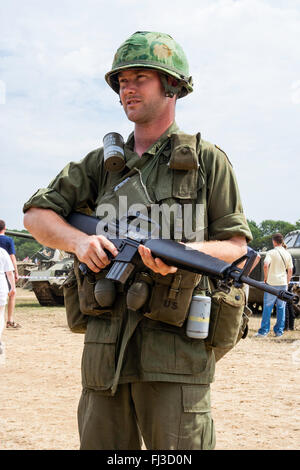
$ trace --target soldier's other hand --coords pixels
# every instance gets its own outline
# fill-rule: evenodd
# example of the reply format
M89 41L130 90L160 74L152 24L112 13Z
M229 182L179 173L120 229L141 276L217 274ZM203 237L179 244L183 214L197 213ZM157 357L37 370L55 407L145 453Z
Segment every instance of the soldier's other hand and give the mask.
M118 251L112 242L111 242L105 237L101 235L92 235L84 237L78 245L75 253L77 257L80 261L84 263L94 272L98 272L102 269L109 265L111 261L104 250L106 250L111 253L114 258L118 253Z
M158 273L164 276L171 273L175 273L177 271L177 267L167 265L159 258L155 258L153 257L150 249L140 244L138 250L144 264L149 268L156 273Z

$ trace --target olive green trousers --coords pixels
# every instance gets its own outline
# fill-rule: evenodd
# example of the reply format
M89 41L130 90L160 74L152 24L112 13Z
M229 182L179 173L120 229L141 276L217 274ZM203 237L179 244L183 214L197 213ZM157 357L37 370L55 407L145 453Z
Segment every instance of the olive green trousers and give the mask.
M78 408L78 421L81 450L138 450L142 448L142 438L147 450L190 450L213 449L215 445L215 435L213 422L210 411L210 385L196 385L161 382L139 382L119 385L115 396L109 396L103 392L84 389L81 396Z

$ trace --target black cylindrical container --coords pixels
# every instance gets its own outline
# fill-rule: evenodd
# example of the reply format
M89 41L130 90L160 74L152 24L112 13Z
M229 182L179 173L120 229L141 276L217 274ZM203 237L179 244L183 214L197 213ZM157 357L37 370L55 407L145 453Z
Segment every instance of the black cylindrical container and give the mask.
M118 133L114 132L110 132L104 136L103 140L104 152L104 165L106 170L112 172L118 172L122 170L125 165L124 150L124 141L122 136Z

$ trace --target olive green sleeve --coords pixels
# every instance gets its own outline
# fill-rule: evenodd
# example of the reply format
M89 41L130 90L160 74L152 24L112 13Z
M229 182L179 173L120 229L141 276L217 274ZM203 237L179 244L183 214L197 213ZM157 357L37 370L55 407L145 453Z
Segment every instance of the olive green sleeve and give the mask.
M82 209L88 211L94 209L96 200L99 190L99 185L102 180L103 167L101 163L103 158L102 148L89 153L86 157L79 162L71 162L59 173L55 179L51 181L48 187L39 189L24 205L23 210L25 213L30 207L35 207L53 210L61 216L66 217L74 210Z
M234 236L245 236L248 242L252 240L252 235L247 223L243 210L236 178L231 164L223 151L212 145L204 145L203 157L207 170L207 198L208 226L208 234L210 240L223 240L228 239Z

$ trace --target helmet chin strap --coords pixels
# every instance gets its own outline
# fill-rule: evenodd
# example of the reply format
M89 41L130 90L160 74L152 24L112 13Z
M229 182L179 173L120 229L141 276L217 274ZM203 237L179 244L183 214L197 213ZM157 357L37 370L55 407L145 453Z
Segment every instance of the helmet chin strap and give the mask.
M182 86L178 85L173 86L168 79L168 77L164 74L161 73L160 76L161 81L163 85L165 92L165 96L168 97L173 98L174 94L179 95L180 92L182 88Z

